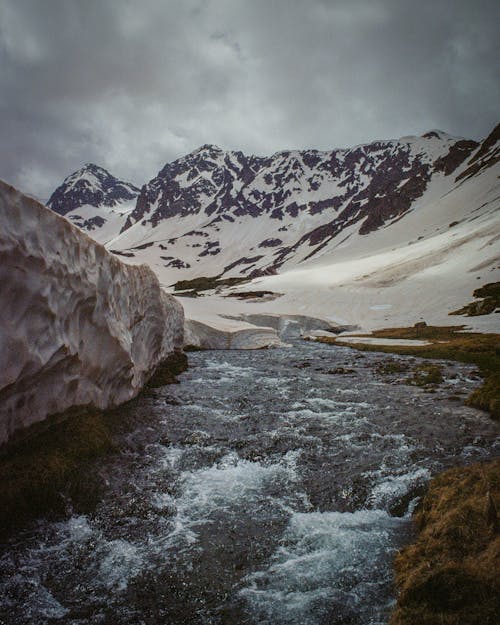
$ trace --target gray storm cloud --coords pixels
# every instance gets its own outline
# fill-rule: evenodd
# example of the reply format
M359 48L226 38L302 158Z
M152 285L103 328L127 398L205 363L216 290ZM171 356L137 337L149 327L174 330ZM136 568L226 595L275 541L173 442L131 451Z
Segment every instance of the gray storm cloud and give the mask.
M165 163L207 142L260 155L288 148L312 147L326 149L439 128L454 134L476 138L484 137L498 120L500 85L497 71L500 6L496 0L440 0L417 2L404 0L120 0L3 0L0 6L0 118L3 146L0 156L0 177L44 199L65 176L88 161L96 162L139 185L153 176Z

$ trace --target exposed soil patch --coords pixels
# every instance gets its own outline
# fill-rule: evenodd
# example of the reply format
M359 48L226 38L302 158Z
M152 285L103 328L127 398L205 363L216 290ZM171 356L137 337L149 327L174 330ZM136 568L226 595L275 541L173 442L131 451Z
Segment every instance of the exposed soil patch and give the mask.
M193 291L197 292L210 290L225 286L234 286L243 282L249 282L248 278L237 277L229 278L221 278L217 275L212 277L201 277L188 280L183 280L179 281L173 285L175 291Z
M258 299L272 297L274 298L282 296L278 294L271 291L261 290L263 291L242 291L235 293L229 293L224 297L229 297L236 298L241 300L250 299Z
M451 315L477 316L487 315L500 310L500 282L486 284L486 285L473 291L473 296L476 298L481 298L480 300L469 304L456 311L449 313Z

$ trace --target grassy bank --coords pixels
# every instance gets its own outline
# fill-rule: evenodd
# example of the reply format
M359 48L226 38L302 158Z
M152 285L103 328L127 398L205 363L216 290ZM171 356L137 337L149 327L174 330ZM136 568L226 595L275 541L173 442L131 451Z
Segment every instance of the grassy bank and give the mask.
M58 516L63 514L70 500L77 510L84 512L92 506L100 489L99 478L86 470L86 466L92 459L113 452L112 435L104 413L97 411L81 414L74 413L62 422L55 420L43 432L30 435L0 458L0 473L2 477L0 485L0 539L23 526L29 520L43 515Z
M0 457L0 542L32 519L42 516L58 517L64 514L69 507L78 512L87 512L95 506L99 499L102 487L101 478L90 466L95 459L118 451L113 435L124 427L120 415L120 408L108 411L69 411L64 415L58 415L28 429L19 441L14 441L4 448ZM183 354L175 354L158 368L145 390L174 382L176 376L187 368L187 357Z
M404 339L429 341L429 345L416 346L397 346L373 345L366 343L358 343L347 346L364 351L371 351L416 356L422 358L452 360L476 365L480 374L484 379L483 385L472 393L465 403L490 412L493 418L500 419L500 335L468 332L463 332L464 326L426 326L422 327L394 328L378 330L368 335L358 335L386 339ZM336 337L319 337L317 341L333 344L339 344Z
M500 537L496 510L500 509L500 459L484 465L478 465L446 471L432 480L428 491L414 517L418 528L418 536L416 541L402 550L395 558L396 583L399 591L398 601L389 625L496 625L500 611Z

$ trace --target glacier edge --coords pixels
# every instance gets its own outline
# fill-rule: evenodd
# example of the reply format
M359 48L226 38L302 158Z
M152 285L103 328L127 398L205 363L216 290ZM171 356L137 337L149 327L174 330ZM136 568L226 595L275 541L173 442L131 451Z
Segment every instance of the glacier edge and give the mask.
M76 407L112 408L136 396L161 362L174 352L182 349L184 316L183 308L176 299L162 291L157 277L149 267L126 265L62 217L0 180L0 444L9 440L14 433L48 417Z

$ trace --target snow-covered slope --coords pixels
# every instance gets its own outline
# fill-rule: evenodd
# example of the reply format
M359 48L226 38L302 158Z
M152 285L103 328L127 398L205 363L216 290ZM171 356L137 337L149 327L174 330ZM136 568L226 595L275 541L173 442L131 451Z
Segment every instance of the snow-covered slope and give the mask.
M500 332L500 320L496 314L463 318L447 315L470 301L473 290L484 284L500 281L500 128L497 128L452 175L451 181L441 176L432 181L426 198L420 199L404 217L367 235L360 234L355 225L332 241L313 257L294 265L292 260L287 262L278 275L260 278L251 283L230 289L233 295L240 291L261 290L279 293L280 297L267 301L241 301L217 295L195 299L184 299L188 318L200 318L204 315L272 312L277 314L296 313L321 317L342 324L356 324L366 329L409 325L422 320L439 325L463 323L477 330Z
M120 404L136 395L161 361L183 345L183 309L176 299L162 292L155 274L146 266L133 267L124 264L63 218L0 181L0 443L4 442L17 430L72 407L87 406L106 408Z
M389 228L371 234L369 240L355 233L350 241L278 275L258 280L253 288L280 292L284 295L268 305L268 310L281 311L295 310L302 313L326 315L340 323L356 323L368 329L393 326L405 326L425 319L428 323L445 324L465 323L481 330L500 331L500 319L495 315L473 318L448 317L448 313L459 308L469 301L473 290L483 284L500 281L500 169L497 165L420 208Z
M135 207L107 247L129 264L148 263L165 287L181 280L204 276L271 278L258 283L257 289L272 290L284 295L272 301L246 302L211 297L185 302L190 318L202 321L205 309L213 315L220 311L304 313L344 323L373 327L436 315L446 323L447 311L469 302L473 290L485 282L498 280L497 234L499 223L500 125L480 144L433 130L420 137L412 136L325 152L313 150L281 152L269 157L249 156L207 145L165 166L140 192ZM255 288L247 283L242 290Z
M67 177L51 196L47 203L50 208L59 214L64 216L82 230L88 233L97 241L104 243L115 236L121 229L125 223L130 212L134 209L140 190L130 183L119 180L104 169L93 164L86 164L84 167Z
M316 255L354 233L358 233L368 240L371 234L403 217L423 203L427 203L454 187L454 170L478 147L475 142L455 138L438 131L432 131L421 137L408 137L393 141L379 141L349 149L326 152L311 150L278 153L270 157L248 157L239 152L225 152L214 146L206 146L164 167L157 177L142 188L135 210L129 215L120 235L109 243L109 248L124 255L131 262L149 262L165 284L201 275L254 276L276 273Z
M500 332L500 320L496 314L471 318L448 317L448 313L469 302L474 289L486 283L500 281L500 127L497 127L471 154L462 164L455 168L445 165L443 171L435 172L423 196L412 204L412 208L400 218L366 235L360 233L356 223L350 226L307 260L296 262L297 256L289 258L275 276L265 277L232 289L233 294L239 291L266 290L282 294L278 298L268 301L243 301L217 296L186 300L187 317L199 318L203 315L273 312L278 314L297 313L322 317L341 324L356 324L366 329L394 326L405 326L422 320L438 324L465 323L477 330ZM303 252L298 245L297 252L307 257L308 244Z

